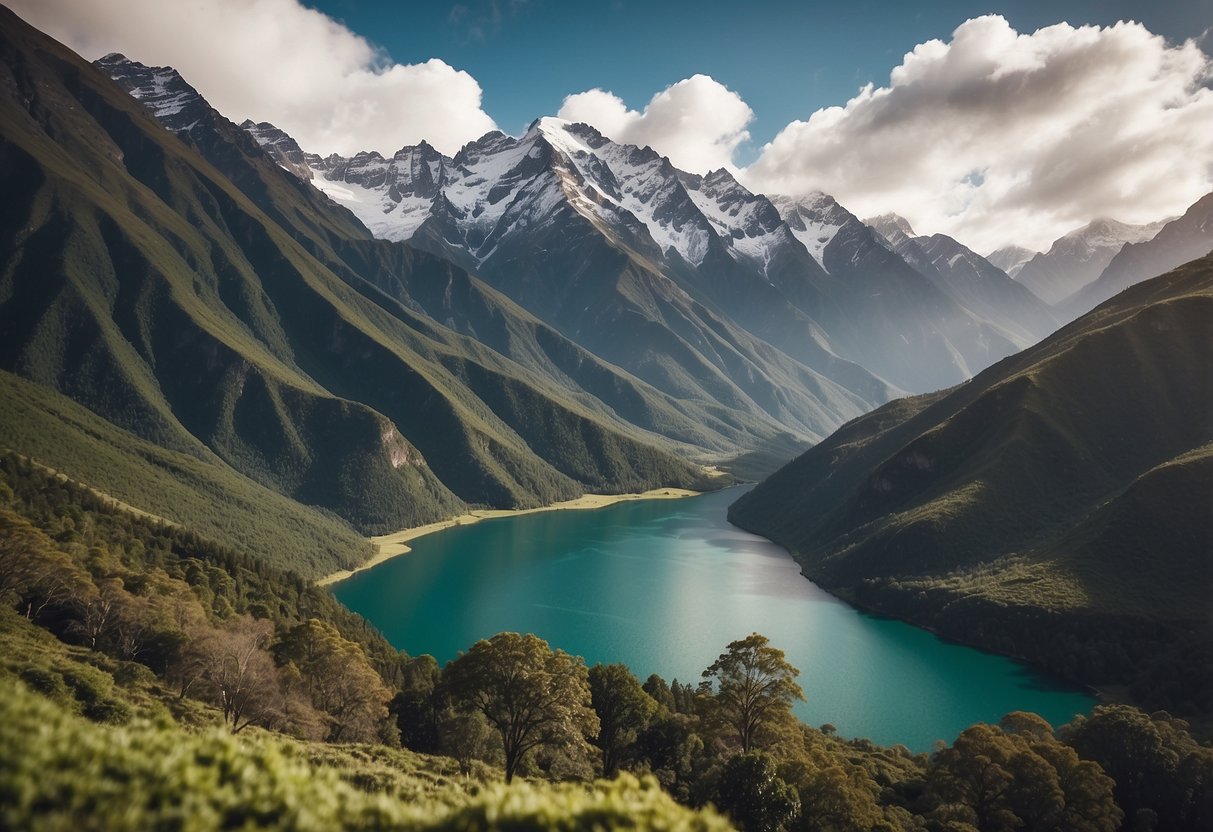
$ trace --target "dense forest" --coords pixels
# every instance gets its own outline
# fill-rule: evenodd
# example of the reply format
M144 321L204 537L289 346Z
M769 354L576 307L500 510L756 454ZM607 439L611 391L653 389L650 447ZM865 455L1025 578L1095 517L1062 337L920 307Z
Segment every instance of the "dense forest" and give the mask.
M534 636L504 633L474 645L443 669L429 657L404 656L323 590L181 529L119 510L97 495L15 454L0 457L0 626L3 717L0 721L0 824L8 828L64 828L86 818L93 828L333 827L402 828L616 827L714 828L728 821L745 829L926 830L1204 830L1213 825L1213 747L1194 740L1183 720L1111 704L1056 730L1034 714L1011 713L996 725L975 725L929 755L836 736L831 725L814 728L795 721L790 706L803 695L795 668L758 633L731 643L697 681L637 680L624 665L586 665Z

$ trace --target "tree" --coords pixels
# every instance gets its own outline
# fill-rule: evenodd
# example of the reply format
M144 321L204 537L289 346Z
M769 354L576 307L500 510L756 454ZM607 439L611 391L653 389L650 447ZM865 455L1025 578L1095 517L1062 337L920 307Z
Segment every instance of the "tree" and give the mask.
M446 666L443 682L452 700L463 709L481 711L501 737L505 761L506 782L510 782L528 752L543 745L578 744L588 747L587 738L598 734L599 720L592 707L587 669L582 661L558 650L554 652L545 641L531 634L502 633L480 641Z
M777 832L787 827L797 816L799 805L796 790L780 778L769 756L758 753L744 753L730 758L722 771L715 793L715 805L747 832Z
M649 676L642 686L643 690L660 705L671 711L676 710L671 688L660 675L654 673Z
M602 771L607 778L615 775L625 755L656 712L658 705L644 690L626 666L621 664L599 665L590 668L588 675L593 707L599 718L600 728L595 743L602 753Z
M267 648L274 631L270 622L243 616L229 622L222 629L208 628L186 645L187 663L196 671L196 678L204 697L221 708L225 722L235 734L251 724L273 725L281 716L282 696L277 669Z
M392 698L391 692L369 662L364 651L355 643L342 637L333 625L316 619L310 619L290 629L275 648L275 655L280 663L298 668L302 684L315 708L327 715L329 726L327 738L329 742L350 741L372 742L378 740L388 721L388 705Z
M715 684L716 692L713 703L715 716L735 732L743 753L753 750L765 729L787 721L793 701L805 701L804 693L795 680L800 671L786 661L783 651L770 646L767 637L754 633L744 639L730 643L725 651L703 674L705 681Z
M73 597L84 593L91 584L89 578L70 556L58 549L50 538L24 518L7 510L0 510L0 600L18 601L22 613L29 619L35 619L46 607L66 602Z
M928 777L928 794L937 802L932 814L935 820L965 823L988 832L1065 829L1077 832L1112 832L1118 828L1123 816L1113 800L1113 783L1095 763L1080 760L1076 753L1056 740L1048 723L1033 714L1013 713L1003 719L1003 727L981 724L965 729L950 748L942 749L933 757Z

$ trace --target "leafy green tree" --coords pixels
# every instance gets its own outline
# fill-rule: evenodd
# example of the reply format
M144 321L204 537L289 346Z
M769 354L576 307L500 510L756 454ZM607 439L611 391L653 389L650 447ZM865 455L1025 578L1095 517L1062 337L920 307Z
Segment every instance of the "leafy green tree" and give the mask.
M600 728L594 743L602 752L602 768L604 776L613 777L641 731L647 726L657 709L657 703L646 693L627 667L621 664L603 665L599 664L589 669L588 675L593 707L599 718Z
M747 832L777 832L788 827L798 814L799 802L795 789L780 778L770 757L760 753L744 753L730 758L724 767L716 788L714 804Z
M781 763L779 768L780 776L795 788L799 798L800 812L792 828L806 832L864 832L882 828L883 815L877 801L875 784L862 768L849 764L844 758L826 760L824 765L802 760Z
M676 710L674 701L670 686L659 674L654 673L650 675L642 685L643 690L660 706L670 711Z
M298 669L305 688L315 708L327 715L329 725L328 740L332 742L345 741L372 742L383 738L383 731L388 724L388 707L393 695L370 663L359 645L343 637L332 624L313 618L298 625L287 632L273 651L280 664L294 664Z
M444 686L454 702L464 709L479 710L500 735L505 759L506 780L510 783L527 753L539 746L568 744L588 747L587 738L598 734L599 722L592 706L587 670L583 661L559 650L553 651L545 641L531 634L502 633L480 641L446 666L443 676Z
M1033 714L1015 713L1003 718L1003 727L981 724L965 729L951 747L937 752L931 762L927 791L936 804L932 814L935 821L961 823L992 832L1016 830L1044 831L1063 828L1077 832L1115 832L1123 816L1113 800L1113 783L1096 764L1083 760L1056 739L1048 723Z
M1190 735L1187 723L1164 712L1148 714L1127 705L1099 705L1090 716L1077 718L1063 730L1062 736L1081 758L1097 763L1115 782L1115 799L1132 825L1179 831L1207 829L1208 811L1211 807L1207 793L1188 791L1189 786L1199 789L1213 781L1213 749L1198 744Z
M796 681L800 671L787 661L782 650L772 647L765 636L755 633L744 639L733 642L703 674L704 680L715 685L716 693L712 703L714 715L735 733L743 753L753 750L763 740L763 730L787 721L791 716L792 702L804 700L804 692Z

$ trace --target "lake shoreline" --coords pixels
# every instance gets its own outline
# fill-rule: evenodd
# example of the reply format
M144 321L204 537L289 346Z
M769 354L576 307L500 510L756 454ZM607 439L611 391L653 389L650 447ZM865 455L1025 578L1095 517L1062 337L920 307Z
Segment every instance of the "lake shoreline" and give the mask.
M683 499L708 493L673 487L653 489L644 492L620 494L586 494L574 499L528 509L493 509L473 510L458 516L369 538L373 548L373 554L368 560L352 569L338 570L316 581L317 586L329 586L345 580L360 572L370 569L413 550L408 543L421 537L458 526L471 525L485 520L562 510L596 510L625 502L642 500Z

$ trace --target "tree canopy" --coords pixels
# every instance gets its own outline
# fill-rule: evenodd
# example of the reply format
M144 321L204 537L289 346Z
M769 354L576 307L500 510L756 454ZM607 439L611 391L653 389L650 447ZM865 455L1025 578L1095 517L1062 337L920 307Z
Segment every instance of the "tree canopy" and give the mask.
M500 633L487 640L481 640L445 667L444 685L452 700L462 708L480 710L501 736L505 761L506 781L511 781L528 752L539 747L579 746L588 750L587 739L598 734L600 720L593 709L587 671L583 661L559 650L553 651L545 641L531 634Z
M753 633L744 639L730 643L725 651L703 673L703 678L715 686L714 710L718 719L734 731L743 753L753 750L762 742L764 731L790 718L792 703L805 700L803 691L796 680L800 672L787 661L783 651L771 646L767 637Z

